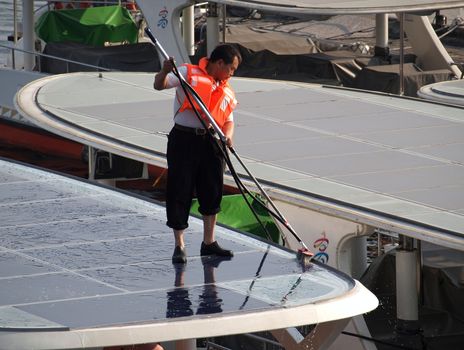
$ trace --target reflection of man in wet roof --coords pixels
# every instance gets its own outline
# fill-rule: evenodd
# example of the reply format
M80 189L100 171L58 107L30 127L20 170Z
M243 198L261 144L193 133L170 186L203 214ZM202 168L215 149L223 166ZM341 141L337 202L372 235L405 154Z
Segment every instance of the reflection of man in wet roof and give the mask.
M204 280L201 294L193 299L195 304L197 304L197 310L196 314L206 314L221 313L223 301L219 296L216 285L215 270L222 261L227 261L231 259L230 257L218 257L202 256L201 260L203 267ZM172 289L167 292L167 303L166 318L172 318L190 316L194 315L194 306L190 299L190 293L195 288L184 287L185 279L185 264L174 264L175 274L175 280L174 285L176 288Z
M233 256L232 251L221 248L215 239L214 229L222 198L224 161L216 143L195 113L183 90L179 80L173 72L174 64L172 58L164 61L161 71L155 75L154 88L158 90L176 87L176 95L174 101L174 126L169 134L167 151L168 171L166 204L167 212L167 225L173 229L175 238L175 248L172 259L173 263L183 263L187 262L183 231L188 227L188 219L194 191L196 191L204 224L204 234L201 249L201 255ZM202 58L198 65L184 64L177 70L201 97L214 119L225 135L227 145L232 146L234 130L233 111L237 102L233 91L228 83L241 61L241 55L235 47L225 44L215 48L209 58ZM208 120L202 115L204 122L210 127Z

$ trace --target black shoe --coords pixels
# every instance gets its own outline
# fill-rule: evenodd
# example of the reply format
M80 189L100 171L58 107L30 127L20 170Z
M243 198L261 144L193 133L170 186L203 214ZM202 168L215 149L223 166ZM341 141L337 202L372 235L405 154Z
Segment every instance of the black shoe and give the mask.
M172 257L172 263L176 264L177 263L184 264L187 262L187 258L185 250L185 248L181 248L180 246L176 246Z
M202 256L211 255L215 255L223 257L233 257L233 253L231 250L227 250L222 248L218 245L217 241L214 242L208 245L203 242L202 243L200 252Z

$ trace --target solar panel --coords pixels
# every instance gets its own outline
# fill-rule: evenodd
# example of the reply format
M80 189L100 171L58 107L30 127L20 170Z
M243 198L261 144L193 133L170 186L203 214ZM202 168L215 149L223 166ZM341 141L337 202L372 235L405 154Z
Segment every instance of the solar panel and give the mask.
M253 174L262 181L294 190L307 195L321 196L361 208L384 215L378 224L382 224L391 217L420 224L424 231L432 230L456 249L455 240L464 238L464 170L463 166L464 134L463 108L434 104L423 101L380 94L291 82L238 78L231 81L240 104L235 112L236 131L234 139L235 147ZM164 134L171 129L173 91L154 91L152 87L153 75L106 73L101 77L91 73L73 75L35 83L39 90L33 85L19 94L20 109L53 132L132 158L165 167L166 138ZM37 94L37 106L31 107L27 97L34 89ZM92 93L87 87L98 83L99 95ZM396 223L390 222L387 227L394 229ZM115 101L115 96L126 98Z
M331 15L340 14L351 14L374 13L411 12L422 10L427 10L451 8L458 8L463 6L462 1L453 1L441 0L433 2L410 0L400 0L392 1L387 3L380 0L328 0L323 2L314 0L254 0L250 1L230 0L219 0L216 2L227 4L271 11L296 13L305 14L327 14Z
M462 106L464 105L464 83L462 79L459 80L447 81L426 85L420 88L417 94L421 97L434 101L459 105Z
M125 193L72 178L0 159L0 238L0 343L10 348L25 347L32 342L39 348L56 348L88 345L100 346L114 342L113 336L131 328L132 339L126 339L127 343L180 339L185 335L180 333L176 322L199 321L207 322L211 318L228 318L240 315L248 317L253 313L264 319L270 316L265 312L286 312L293 308L327 302L344 296L356 290L356 283L345 275L320 264L301 265L296 259L295 253L243 234L221 227L217 228L217 237L221 244L235 252L235 256L228 260L213 256L201 258L199 251L202 238L202 221L192 217L186 235L188 261L186 265L172 265L171 258L174 242L171 230L165 227L164 206ZM321 315L305 312L296 323L322 321ZM137 337L135 328L151 326L149 333ZM266 322L262 321L251 327L247 324L248 329L265 327ZM228 330L218 327L225 334L236 331L232 326ZM76 340L69 335L80 332ZM333 311L329 317L338 318ZM47 337L45 331L54 336Z

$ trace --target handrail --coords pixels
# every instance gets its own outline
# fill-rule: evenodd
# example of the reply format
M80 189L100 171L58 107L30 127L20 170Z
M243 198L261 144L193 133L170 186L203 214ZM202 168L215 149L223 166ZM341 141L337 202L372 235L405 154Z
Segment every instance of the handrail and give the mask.
M34 55L39 57L39 72L41 72L40 65L40 61L41 57L44 57L59 60L67 63L67 72L69 72L69 63L91 68L96 69L102 71L120 71L116 69L111 69L80 62L68 59L41 53L37 52L34 52L26 50L13 47L9 45L5 45L0 43L0 47L8 49L12 51L13 63L13 69L16 69L15 65L15 61L14 56L16 50L20 52Z

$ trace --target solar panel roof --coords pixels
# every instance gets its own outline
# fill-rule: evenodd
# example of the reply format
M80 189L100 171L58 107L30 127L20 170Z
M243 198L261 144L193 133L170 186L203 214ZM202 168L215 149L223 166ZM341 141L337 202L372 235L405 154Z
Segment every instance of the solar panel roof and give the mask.
M464 236L464 109L411 98L292 82L237 78L232 81L239 103L235 116L236 125L235 148L255 176L266 183L308 196L348 205L346 212L356 210L355 220L363 222L365 211L383 216L381 220L373 219L373 225L384 225L393 230L402 228L398 222L402 221L414 226L409 232L421 232L420 239L431 239L458 249L462 247ZM21 91L17 99L18 110L50 130L64 136L141 161L165 166L166 134L172 126L172 109L173 91L153 91L153 74L104 73L101 77L94 73L76 73L37 81ZM31 104L36 99L37 105Z
M387 2L380 0L328 0L324 1L316 0L253 0L249 1L233 0L216 0L216 2L225 4L272 11L286 12L304 14L347 14L370 13L382 13L411 12L425 10L452 8L458 8L464 6L463 1L456 1L440 0L436 1L410 0L396 0Z
M234 250L235 256L228 260L212 257L200 257L199 252L202 235L202 225L199 219L191 218L186 238L189 259L187 265L172 265L171 260L173 245L172 232L165 226L164 209L161 205L93 184L0 159L0 349L54 349L127 344L190 338L212 335L240 333L268 328L318 322L347 317L370 310L376 306L376 298L361 285L345 275L320 264L300 265L293 252L221 227L217 228L217 239L225 246ZM209 323L221 318L221 326L210 327Z
M464 106L464 79L459 80L447 81L426 85L422 87L418 92L419 96L434 101Z

